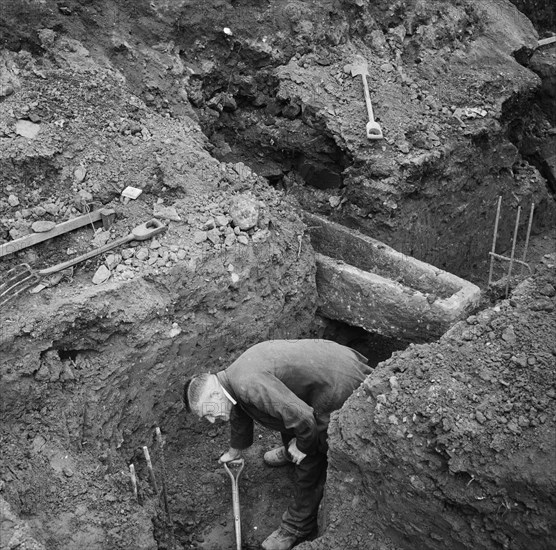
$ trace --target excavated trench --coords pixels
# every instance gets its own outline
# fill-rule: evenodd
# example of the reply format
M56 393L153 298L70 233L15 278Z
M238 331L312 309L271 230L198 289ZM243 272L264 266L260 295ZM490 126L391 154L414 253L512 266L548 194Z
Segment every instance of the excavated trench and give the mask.
M154 15L146 5L121 10L106 46L106 58L127 78L122 96L132 90L145 104L107 105L109 120L128 112L115 138L115 151L102 151L111 161L109 180L125 166L146 195L180 205L178 211L192 228L210 232L218 216L229 216L229 205L219 195L252 192L265 205L258 226L245 232L249 247L226 247L224 238L195 243L196 234L170 221L167 257L149 252L131 285L113 279L104 286L92 286L85 272L2 313L3 451L1 487L2 527L17 549L18 540L35 549L198 548L209 550L235 547L229 480L216 461L227 445L227 428L224 424L206 425L184 413L180 395L183 378L195 372L222 369L251 344L268 338L326 337L359 350L376 366L390 363L387 380L371 381L349 410L364 410L376 401L386 407L395 402L398 353L421 354L411 342L430 342L437 362L451 355L436 342L451 325L477 311L478 297L434 325L427 314L462 288L443 268L474 281L484 289L487 270L483 252L492 228L493 198L519 193L511 208L538 200L535 232L542 233L554 211L549 192L531 165L541 147L529 139L543 122L541 114L516 120L518 107L506 104L504 131L494 126L470 127L465 152L454 148L428 158L427 129L415 125L403 135L419 152L402 166L406 188L397 196L395 169L352 141L351 129L342 135L333 120L350 101L319 101L335 84L313 72L341 67L333 49L367 34L380 28L398 30L404 7L396 4L382 23L363 30L361 2L325 3L322 27L344 29L329 37L320 29L311 45L308 21L317 29L315 19L301 17L291 44L283 35L293 16L307 15L302 2L289 3L287 11L271 10L281 34L277 43L267 45L268 21L248 38L235 39L250 24L238 20L263 8L240 2L241 13L229 23L230 5L184 6L178 16L162 1L156 24L144 20ZM370 497L379 462L354 419L346 416L334 423L333 483L340 489L324 501L319 548L372 548L378 550L415 547L439 550L449 539L444 519L438 522L439 532L420 534L418 517L410 516L406 533L399 515L412 499L402 474ZM292 494L293 471L266 469L261 463L262 452L278 442L276 434L257 428L255 445L249 450L241 487L244 548L255 548L276 526ZM336 291L348 265L374 275L378 263L384 278L402 293L420 304L385 327L330 307L332 290L323 291L325 278ZM7 182L24 181L23 188L67 190L69 167L92 159L86 157L89 137L75 146L58 144L58 152L2 159ZM416 462L421 470L406 475L420 495L452 491L451 486L431 487L432 479L450 470L470 485L475 478L449 454L448 441L444 447ZM459 502L453 490L444 508L459 548L515 548L498 536L497 546L468 535L462 518L475 518L476 501ZM82 31L103 27L91 1L71 4L85 26L70 29L94 52L92 38ZM308 70L307 82L317 84L308 95L284 87L284 80L300 78L293 69L286 78L280 71L290 62ZM461 165L480 150L490 150L479 158L490 167L460 187ZM379 510L386 526L388 503L392 502L392 519L383 539L365 523L365 509ZM198 121L203 133L187 126L199 149L183 154L182 115ZM169 508L155 494L142 447L148 446L159 485L164 480ZM508 214L501 219L499 252L507 252L514 218ZM343 528L337 511L347 502L346 524L355 518L353 538L334 539ZM115 199L113 185L106 185L101 184L91 192L104 205ZM385 123L397 104L395 94L379 99ZM132 223L152 211L133 205L124 214ZM366 468L362 472L350 452L363 442ZM496 517L511 516L513 505L505 492ZM382 432L403 441L396 417ZM343 224L323 229L307 211ZM132 494L128 466L134 464L138 479L137 498ZM141 125L159 140L153 150L141 135ZM155 426L161 427L165 442L163 450L154 437ZM362 311L377 298L364 289ZM371 253L391 250L388 244L403 254L375 257ZM76 243L63 240L64 246L50 246L51 256ZM413 380L427 375L423 363L411 374ZM177 151L170 161L159 160L178 142ZM386 450L395 472L406 472L394 464L395 450ZM474 240L455 239L475 227ZM411 25L428 22L425 8ZM550 183L550 167L535 163ZM176 183L181 177L195 182L188 188ZM419 90L415 101L424 102L430 95ZM132 29L145 43L131 44ZM434 527L425 502L420 510ZM459 340L464 347L473 339L465 333ZM534 536L551 529L537 524ZM178 176L175 169L183 164L191 167ZM518 100L527 96L528 85L523 84ZM182 262L170 259L184 249ZM533 499L520 507L533 511ZM341 305L351 286L335 301ZM234 35L221 32L229 24ZM330 228L338 234L322 238ZM527 230L522 221L520 242ZM64 51L79 52L75 44Z

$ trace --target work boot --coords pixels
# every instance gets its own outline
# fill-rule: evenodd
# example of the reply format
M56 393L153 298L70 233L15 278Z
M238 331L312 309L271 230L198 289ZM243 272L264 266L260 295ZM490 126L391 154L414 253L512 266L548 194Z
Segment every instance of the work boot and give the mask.
M276 530L263 541L262 546L262 550L290 550L296 543L300 541L300 538L281 527Z
M270 466L275 467L283 466L292 462L284 446L280 446L282 447L275 448L265 453L263 459L266 464Z

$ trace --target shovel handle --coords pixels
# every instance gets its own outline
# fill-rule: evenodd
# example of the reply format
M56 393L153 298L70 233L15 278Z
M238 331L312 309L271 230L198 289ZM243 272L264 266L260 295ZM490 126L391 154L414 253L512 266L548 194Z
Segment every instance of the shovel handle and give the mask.
M244 466L244 462L243 458L238 460L231 461L228 463L224 463L224 467L231 479L232 485L232 497L234 521L235 526L236 544L236 549L241 550L241 520L240 513L239 492L238 481ZM227 464L234 466L233 471Z
M126 236L122 237L77 257L67 261L39 271L38 274L41 276L46 276L63 270L108 251L134 240L143 241L163 232L168 228L157 219L153 219L134 228L131 233Z
M363 82L365 101L369 120L366 126L367 138L373 140L382 139L383 137L382 130L379 123L375 122L374 115L366 75L361 74Z
M371 99L370 97L370 93L367 81L366 75L362 73L362 80L364 89L364 93L368 116L370 122L375 122Z
M63 270L73 266L79 263L94 257L133 240L134 240L134 236L130 234L82 255L67 261L45 269L40 270L38 273L42 276L46 276Z

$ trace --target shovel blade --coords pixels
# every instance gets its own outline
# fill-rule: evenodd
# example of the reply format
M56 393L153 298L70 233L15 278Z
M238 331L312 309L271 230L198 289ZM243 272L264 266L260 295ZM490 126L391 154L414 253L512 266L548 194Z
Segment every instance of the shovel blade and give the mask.
M354 60L352 64L350 65L350 69L352 77L360 75L365 76L369 76L368 67L368 63L363 57L357 56Z
M383 139L383 135L381 127L379 123L369 121L366 126L367 138L371 140L376 140Z

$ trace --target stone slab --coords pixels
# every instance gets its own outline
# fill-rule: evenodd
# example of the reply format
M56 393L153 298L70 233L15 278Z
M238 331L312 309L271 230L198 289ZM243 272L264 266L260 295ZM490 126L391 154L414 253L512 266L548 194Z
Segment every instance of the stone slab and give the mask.
M307 215L306 220L311 232L312 243L316 251L317 272L316 279L321 313L326 317L348 323L385 336L411 342L424 342L437 339L457 321L467 316L479 304L480 290L476 285L424 262L400 253L381 242L315 215Z

